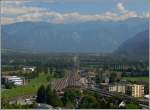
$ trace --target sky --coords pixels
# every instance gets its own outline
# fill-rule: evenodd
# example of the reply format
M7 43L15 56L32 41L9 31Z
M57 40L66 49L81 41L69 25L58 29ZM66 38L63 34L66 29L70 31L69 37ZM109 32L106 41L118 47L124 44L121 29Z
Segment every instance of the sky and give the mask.
M112 21L125 20L131 18L137 17L144 18L148 18L150 15L148 12L149 10L149 0L2 0L1 3L1 15L0 13L1 20L1 24L9 24L19 22L29 21L36 22L40 21L45 22L58 24L65 23L83 22L94 21L102 20L105 21Z

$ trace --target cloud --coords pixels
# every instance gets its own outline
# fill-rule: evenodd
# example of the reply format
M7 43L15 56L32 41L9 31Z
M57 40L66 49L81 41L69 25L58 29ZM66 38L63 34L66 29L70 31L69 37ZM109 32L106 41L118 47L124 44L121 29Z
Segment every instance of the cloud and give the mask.
M35 22L36 21L41 21L58 24L63 23L83 22L94 21L113 21L124 20L135 17L139 17L139 15L134 11L132 11L126 10L122 3L118 3L116 4L116 8L117 10L113 12L111 11L107 11L102 13L92 14L82 14L78 12L73 12L67 13L69 12L64 13L53 11L51 11L45 8L38 7L20 6L20 2L18 2L18 5L5 7L5 6L2 7L1 14L3 15L2 18L1 22L2 24L6 24L18 22L29 21ZM148 16L148 14L145 14L145 16Z
M122 13L126 13L127 11L123 5L124 4L119 2L117 5L117 7L118 11Z
M19 21L17 22L30 21L42 21L52 23L58 24L60 23L64 23L81 22L96 21L100 20L105 21L110 21L108 20L114 21L123 20L133 17L137 17L137 14L132 12L129 12L119 16L118 14L112 12L108 12L110 11L100 14L93 14L95 15L84 14L84 15L77 12L67 13L52 12L44 11L46 12L42 11L44 12L40 11L38 12L30 11L35 13L28 13L20 15L16 17L14 22Z
M18 6L23 5L28 3L32 4L31 3L39 2L37 3L51 3L62 2L59 0L3 0L1 1L0 2L3 4L1 5L9 6L13 6L11 5ZM63 1L64 0L62 0L62 1Z
M125 20L129 18L131 18L138 17L137 13L133 11L129 12L127 12L122 15L119 17L121 20Z
M12 18L7 17L3 17L0 19L0 23L3 24L11 24L15 22L16 21Z
M35 13L39 13L39 14L44 12L48 10L44 8L32 7L3 7L1 10L1 14L15 15L20 14L26 14Z
M4 4L5 7L14 6L18 6L23 5L27 3L31 2L31 0L2 0L1 2L0 0L2 7Z

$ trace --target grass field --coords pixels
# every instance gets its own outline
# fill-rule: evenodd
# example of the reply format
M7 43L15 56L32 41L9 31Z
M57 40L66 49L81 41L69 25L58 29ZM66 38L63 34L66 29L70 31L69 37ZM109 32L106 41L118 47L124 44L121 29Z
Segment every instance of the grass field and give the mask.
M126 80L137 81L144 81L148 82L149 81L149 77L124 77L122 78Z
M2 92L1 97L2 95L2 98L6 99L13 98L19 96L27 95L31 94L35 94L40 85L43 84L45 85L48 84L47 77L48 76L43 73L40 73L38 77L30 81L27 85L14 88L3 91Z

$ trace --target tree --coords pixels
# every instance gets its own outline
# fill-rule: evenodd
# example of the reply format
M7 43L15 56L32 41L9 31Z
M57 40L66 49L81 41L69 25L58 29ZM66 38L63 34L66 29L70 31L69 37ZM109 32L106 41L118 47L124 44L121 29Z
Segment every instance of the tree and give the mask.
M143 82L144 84L144 94L149 94L149 82Z
M113 71L110 75L110 82L115 82L117 79L117 74L114 72Z
M57 94L56 91L53 91L53 95L51 97L51 105L55 107L62 107L63 105L62 101L61 100Z
M75 107L76 103L77 97L81 96L81 92L79 90L73 89L69 89L65 91L63 99L62 99L65 106L68 102L69 102L73 104Z
M98 83L102 82L101 78L99 74L97 74L95 78L96 83Z
M103 79L103 75L104 71L101 69L97 69L96 72L98 73L95 78L96 78L96 83L101 83Z
M98 108L98 103L95 97L94 96L90 96L88 95L84 97L83 98L79 106L80 108L84 109L97 108Z
M48 80L46 81L50 81L52 77L51 75L48 75L46 79Z
M71 102L67 102L65 106L65 107L69 109L73 109L74 108L74 104Z
M38 88L37 97L36 101L39 103L44 103L46 100L46 91L44 85L41 85L39 89Z
M5 86L6 89L10 89L16 86L14 84L13 82L8 82L10 83L6 83Z
M51 105L52 101L51 102L52 98L51 98L53 95L53 93L51 89L51 85L48 85L46 89L46 103L50 105Z

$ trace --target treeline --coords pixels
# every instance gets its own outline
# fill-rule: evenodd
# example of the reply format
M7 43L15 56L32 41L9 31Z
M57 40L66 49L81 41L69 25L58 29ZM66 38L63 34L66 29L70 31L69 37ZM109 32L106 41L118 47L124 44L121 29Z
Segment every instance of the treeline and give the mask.
M149 65L148 61L138 60L128 60L124 58L117 58L119 59L114 58L110 55L97 55L83 54L79 54L78 57L79 57L78 61L79 63L80 69L89 68L93 69L97 68L101 68L105 70L107 70L123 72L125 73L124 75L134 76L138 75L143 76L141 75L147 76L149 71L148 66ZM50 68L54 68L58 71L55 73L59 73L63 71L63 69L71 69L75 67L74 61L73 58L76 54L59 54L61 53L55 54L25 54L21 53L23 54L10 54L2 55L2 65L11 65L15 66L16 70L18 65L36 66L38 69L39 72L44 71L46 72L48 67ZM13 68L8 68L6 67L2 69L5 70L10 70ZM132 74L127 74L127 72L129 72Z

